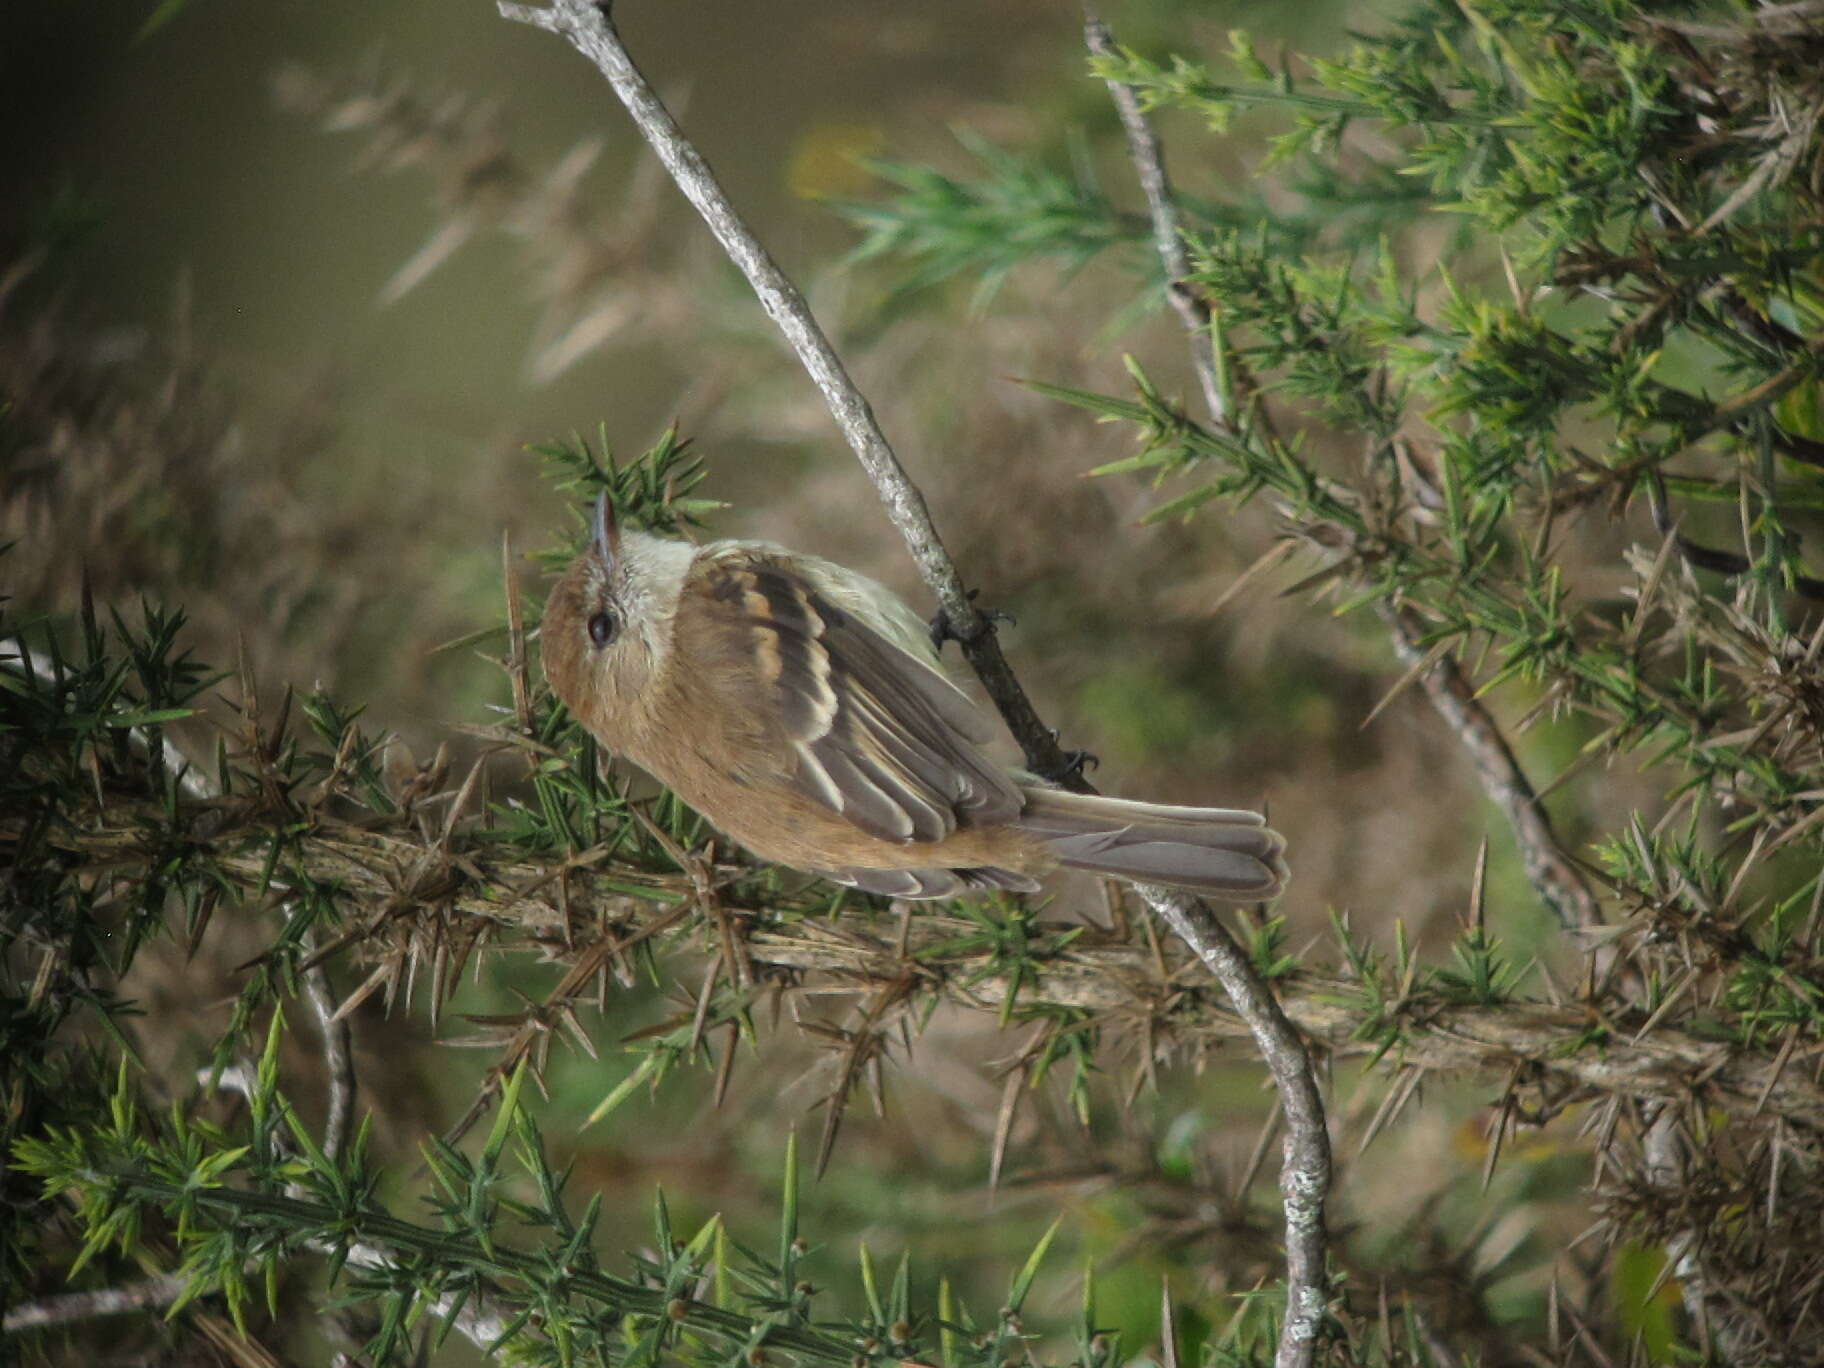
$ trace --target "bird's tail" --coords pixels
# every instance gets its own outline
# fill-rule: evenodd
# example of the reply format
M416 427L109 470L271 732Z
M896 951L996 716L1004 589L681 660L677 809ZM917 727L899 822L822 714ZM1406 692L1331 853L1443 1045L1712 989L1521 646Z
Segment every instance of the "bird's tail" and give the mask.
M1256 901L1277 895L1288 877L1282 836L1265 826L1262 815L1249 811L1160 805L1030 786L1023 790L1027 802L1015 825L1041 840L1062 865L1138 881L1176 886L1232 901Z

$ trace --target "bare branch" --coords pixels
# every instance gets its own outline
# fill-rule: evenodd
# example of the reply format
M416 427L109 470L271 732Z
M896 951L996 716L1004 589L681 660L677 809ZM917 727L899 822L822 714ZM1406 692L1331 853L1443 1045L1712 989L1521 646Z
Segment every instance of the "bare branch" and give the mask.
M510 2L510 0L498 0L497 9L502 18L561 34L565 33L565 17L554 9L545 9L537 6Z
M316 1018L323 1042L325 1067L328 1083L328 1105L322 1145L325 1154L332 1160L338 1158L349 1140L354 1118L354 1100L357 1084L352 1055L352 1034L348 1021L338 1017L335 996L328 982L326 966L317 962L302 972L304 991ZM315 951L314 941L306 935L301 944L307 960Z
M1191 358L1207 408L1219 428L1230 428L1228 408L1209 345L1212 316L1206 301L1184 283L1192 271L1163 158L1163 148L1132 87L1110 78L1106 83L1128 141L1130 155L1146 199L1157 252L1165 271L1167 297L1191 337ZM1086 44L1093 55L1104 58L1118 55L1112 36L1104 23L1088 5L1084 7Z
M1280 1185L1284 1204L1287 1269L1287 1310L1276 1357L1277 1368L1304 1368L1312 1362L1328 1304L1327 1237L1324 1206L1331 1180L1331 1154L1325 1107L1308 1051L1276 998L1206 903L1170 889L1140 886L1140 895L1218 979L1252 1032L1279 1089L1286 1118ZM1220 429L1233 429L1216 362L1212 314L1206 302L1184 284L1191 269L1158 138L1131 87L1112 79L1106 81L1125 132L1131 157L1148 204L1155 245L1165 271L1167 296L1190 336L1191 360L1211 418ZM1090 6L1084 5L1086 43L1093 56L1108 57L1117 53L1110 31Z

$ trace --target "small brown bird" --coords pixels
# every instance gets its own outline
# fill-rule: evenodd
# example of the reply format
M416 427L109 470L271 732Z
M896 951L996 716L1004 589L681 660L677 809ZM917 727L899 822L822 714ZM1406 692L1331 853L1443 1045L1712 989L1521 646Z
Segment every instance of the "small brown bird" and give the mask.
M1036 891L1038 877L1060 865L1247 901L1272 897L1284 884L1283 840L1255 812L1159 805L1067 793L992 761L983 751L993 729L977 706L944 674L918 616L889 590L852 570L764 542L720 541L699 546L617 527L606 497L597 504L592 546L575 560L550 595L541 630L544 669L557 695L605 747L645 768L729 836L760 857L868 891L903 898L939 898L983 888Z

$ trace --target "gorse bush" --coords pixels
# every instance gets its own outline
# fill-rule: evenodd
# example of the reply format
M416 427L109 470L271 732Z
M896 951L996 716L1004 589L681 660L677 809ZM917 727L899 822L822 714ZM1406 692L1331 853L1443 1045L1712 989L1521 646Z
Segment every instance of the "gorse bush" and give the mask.
M1159 224L1089 175L971 136L972 174L884 162L882 195L856 207L862 267L903 309L944 307L953 281L991 310L998 286L1035 266L1139 268L1130 317L1172 301L1186 318L1202 403L1181 399L1160 363L1132 361L1121 393L1033 381L1038 390L1131 431L1132 451L1093 473L1154 484L1153 522L1253 509L1279 533L1248 582L1296 568L1296 589L1373 617L1389 696L1416 689L1469 758L1505 831L1478 858L1460 937L1438 962L1359 925L1402 910L1354 908L1308 945L1280 917L1243 919L1250 957L1317 1051L1379 1070L1332 1123L1339 1151L1359 1155L1396 1118L1430 1105L1421 1084L1465 1081L1487 1105L1475 1132L1487 1202L1576 1204L1583 1225L1482 1260L1434 1202L1378 1231L1345 1165L1332 1198L1334 1291L1318 1358L1332 1363L1824 1363L1824 1185L1824 620L1804 541L1824 503L1824 6L1423 2L1328 59L1268 58L1242 35L1224 58L1102 47L1092 71L1167 120L1169 163L1189 181L1216 138L1265 136L1258 183L1227 199L1205 186L1174 199L1183 272L1161 265ZM1024 1240L1010 1285L968 1297L861 1253L842 1287L825 1289L798 1183L833 1162L850 1103L879 1088L941 1006L1019 1028L984 1162L998 1178L1021 1096L1052 1079L1089 1138L1174 1060L1200 1065L1243 1029L1214 987L1113 894L1109 924L1061 921L1017 898L907 909L748 862L672 798L637 799L540 684L532 659L537 622L509 563L506 623L463 644L498 650L510 701L451 758L401 772L355 710L319 692L269 698L188 658L176 612L6 606L0 697L5 1202L0 1217L14 1344L45 1359L82 1348L104 1311L171 1309L176 1340L237 1357L303 1339L322 1305L351 1354L412 1362L454 1333L517 1362L1113 1365L1154 1351L1100 1323L1096 1277L1083 1277L1080 1316L1036 1324L1067 1283L1054 1221ZM534 1089L551 1074L553 1042L595 1056L608 986L659 995L663 1016L620 1043L627 1067L600 1088L589 1120L621 1125L642 1088L725 1090L738 1053L781 1020L823 1061L814 1147L785 1137L782 1213L766 1244L719 1218L678 1226L654 1192L649 1243L616 1264L598 1247L602 1204L552 1158ZM493 1053L463 1114L388 1155L354 1113L350 1029L381 1006L437 1024L473 965L530 965L540 996L477 1020ZM1281 1315L1276 1213L1240 1184L1203 1183L1150 1131L1133 1242L1198 1247L1245 1296L1181 1312L1210 1363L1270 1362ZM543 449L580 521L543 564L563 563L599 490L634 524L687 533L715 517L693 450L672 433L634 462L579 441ZM156 1050L127 985L154 944L238 965L225 1031ZM1494 1183L1526 1132L1578 1162L1574 1179ZM1551 930L1521 951L1508 932L1544 909ZM1511 841L1525 882L1487 878ZM847 1012L813 1013L818 992L843 994ZM9 448L35 435L7 415Z

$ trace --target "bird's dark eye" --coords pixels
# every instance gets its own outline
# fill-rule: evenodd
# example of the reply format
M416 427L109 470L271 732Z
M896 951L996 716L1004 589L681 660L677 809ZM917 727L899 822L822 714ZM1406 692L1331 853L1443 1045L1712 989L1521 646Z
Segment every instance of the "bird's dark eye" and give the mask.
M606 647L617 637L619 629L619 621L614 614L605 611L596 613L589 620L587 626L590 637L594 645L598 648Z

